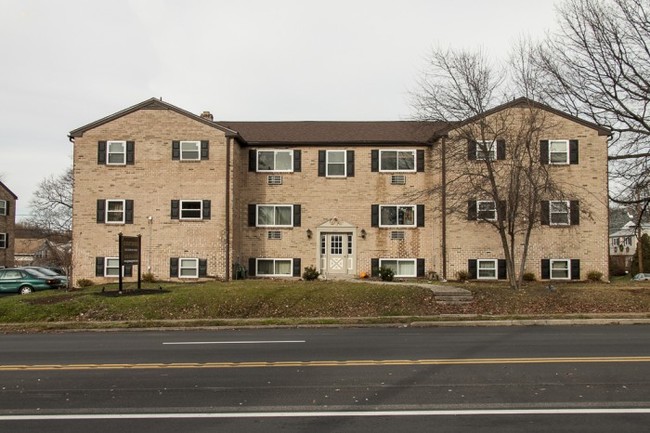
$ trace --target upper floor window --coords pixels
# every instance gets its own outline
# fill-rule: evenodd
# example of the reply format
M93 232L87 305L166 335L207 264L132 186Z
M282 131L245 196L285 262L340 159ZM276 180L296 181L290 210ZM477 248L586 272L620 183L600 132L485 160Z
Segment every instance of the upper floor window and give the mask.
M487 201L479 200L477 203L477 218L480 220L495 221L497 218L497 212L496 205L495 201L491 200Z
M132 224L134 215L134 200L112 199L105 200L100 198L97 202L97 215L96 213L97 223L120 224Z
M567 201L549 201L549 207L550 225L570 225L570 218L569 209L570 203Z
M346 151L342 150L328 150L326 153L326 177L346 177Z
M0 215L8 215L8 202L5 200L0 200Z
M554 139L552 140L540 140L540 146L541 162L544 164L564 165L571 164L579 164L579 140Z
M399 226L410 227L415 227L416 223L416 205L379 205L380 218L379 225L381 227L395 227Z
M186 140L182 141L172 141L172 160L191 161L209 160L209 141L205 140L201 141L195 140Z
M7 233L0 233L0 249L6 249L7 247Z
M109 165L126 165L126 141L107 141L107 150L106 163Z
M192 220L207 220L211 219L211 200L171 200L171 219Z
M476 150L476 160L497 160L497 146L495 141L477 141Z
M379 150L379 171L401 171L416 172L416 167L415 160L416 156L416 152L413 150Z
M293 227L293 205L257 205L257 209L256 226L261 227Z
M579 201L575 200L554 200L552 201L542 201L541 216L541 224L544 225L560 226L579 225L580 221L580 212Z
M289 172L293 171L293 150L257 150L257 171L262 172Z

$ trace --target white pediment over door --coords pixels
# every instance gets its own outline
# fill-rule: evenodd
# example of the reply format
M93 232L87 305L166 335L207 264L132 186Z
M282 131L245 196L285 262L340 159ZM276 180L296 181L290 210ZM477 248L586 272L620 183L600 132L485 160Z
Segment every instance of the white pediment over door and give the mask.
M337 217L333 217L322 224L317 228L320 230L335 229L339 230L344 229L355 229L356 227L355 225L345 221L341 220L340 221Z

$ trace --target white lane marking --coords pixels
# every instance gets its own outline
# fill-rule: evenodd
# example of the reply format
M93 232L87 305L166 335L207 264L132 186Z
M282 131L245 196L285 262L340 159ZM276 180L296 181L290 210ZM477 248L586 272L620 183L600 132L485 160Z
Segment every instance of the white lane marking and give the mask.
M479 416L520 415L577 415L620 414L650 414L650 408L572 408L570 409L491 409L469 410L407 410L401 411L397 410L377 411L317 411L295 412L236 412L214 413L143 413L107 414L74 414L30 415L0 415L0 421L65 420L114 419L174 419L207 418L308 418L331 417L394 417L417 416Z
M283 344L287 343L291 344L298 343L306 343L306 340L260 340L254 341L202 341L194 342L190 341L186 342L163 342L162 345L199 345L222 344Z

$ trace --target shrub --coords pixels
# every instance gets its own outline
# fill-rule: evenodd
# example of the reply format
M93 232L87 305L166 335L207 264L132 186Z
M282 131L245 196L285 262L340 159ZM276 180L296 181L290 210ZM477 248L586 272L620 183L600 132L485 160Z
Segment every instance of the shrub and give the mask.
M78 280L77 281L77 285L81 288L89 287L94 285L94 284L91 280L83 278Z
M601 281L602 277L603 277L603 273L598 271L589 271L587 275L587 279L592 282L596 282Z
M525 272L522 277L523 281L530 282L536 281L536 278L534 273L530 272Z
M457 280L463 282L467 280L469 276L468 272L466 271L458 271L456 274Z
M152 283L156 282L156 280L154 274L150 272L148 272L143 274L141 279L142 279L143 282Z
M308 281L312 281L317 279L319 277L320 273L314 266L304 267L304 271L302 276L304 280Z
M394 272L391 268L385 267L384 268L383 266L379 268L379 274L382 281L393 281L394 277Z

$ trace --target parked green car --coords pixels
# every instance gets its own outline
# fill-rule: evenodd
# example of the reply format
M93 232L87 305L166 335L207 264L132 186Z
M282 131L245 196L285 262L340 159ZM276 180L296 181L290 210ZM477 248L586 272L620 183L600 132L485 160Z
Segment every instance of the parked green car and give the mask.
M13 292L24 294L28 294L38 290L55 289L62 285L60 281L56 279L47 277L34 271L26 269L6 268L8 269L0 269L0 293Z

